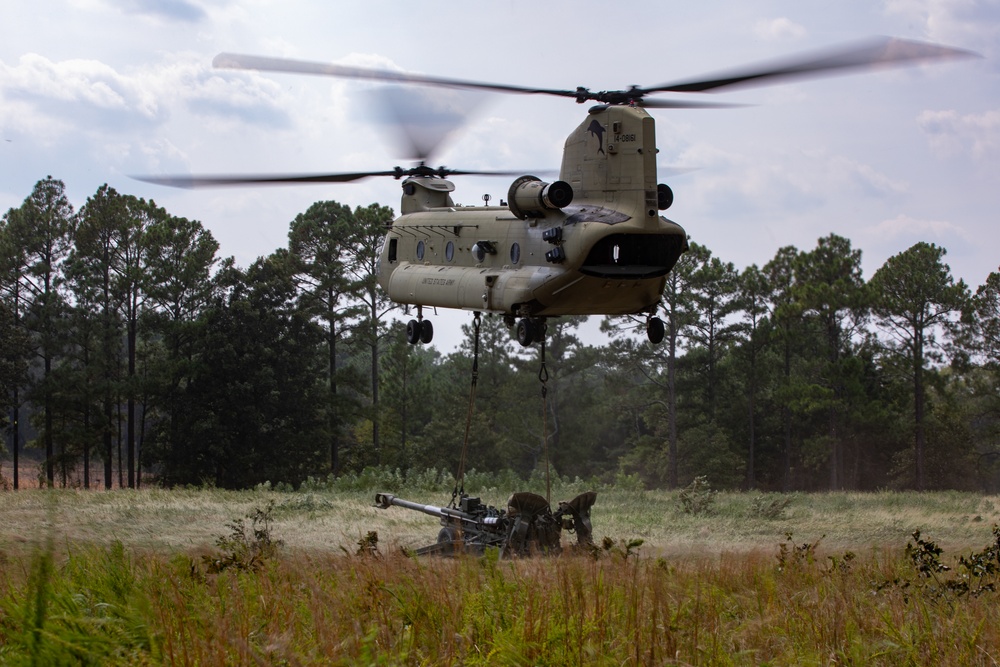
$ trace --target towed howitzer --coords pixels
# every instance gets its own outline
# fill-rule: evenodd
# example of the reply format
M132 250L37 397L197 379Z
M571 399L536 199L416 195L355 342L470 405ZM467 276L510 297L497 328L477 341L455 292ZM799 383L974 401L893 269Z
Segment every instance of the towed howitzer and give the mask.
M460 552L482 555L488 546L499 549L501 557L532 555L538 553L557 553L561 551L561 533L563 529L576 533L579 546L588 546L593 543L590 510L596 500L597 492L590 491L580 494L570 501L560 503L554 513L545 498L530 492L513 493L508 500L506 510L483 504L479 498L461 494L457 507L441 507L404 500L387 493L376 493L375 506L386 510L393 505L439 517L442 527L438 534L436 543L416 550L415 555L449 555Z

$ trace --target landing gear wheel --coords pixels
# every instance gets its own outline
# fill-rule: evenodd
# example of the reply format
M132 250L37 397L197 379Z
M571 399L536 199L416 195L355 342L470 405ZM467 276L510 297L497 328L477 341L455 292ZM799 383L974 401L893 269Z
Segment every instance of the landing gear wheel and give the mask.
M659 344L663 340L665 333L665 326L663 321L657 317L651 317L647 323L647 336L650 342L654 344Z
M406 326L406 339L409 344L416 345L419 341L421 337L421 330L422 328L421 323L416 320L411 319Z
M430 320L424 320L419 323L419 339L421 343L428 344L433 340L433 326Z
M545 318L523 318L517 321L516 330L516 336L517 340L521 346L527 347L536 342L540 342L544 337L546 329Z
M522 318L517 322L516 329L516 335L518 343L524 347L528 347L534 342L535 328L530 320L526 318Z
M544 338L547 331L547 320L544 318L531 319L532 337L534 342L544 343Z

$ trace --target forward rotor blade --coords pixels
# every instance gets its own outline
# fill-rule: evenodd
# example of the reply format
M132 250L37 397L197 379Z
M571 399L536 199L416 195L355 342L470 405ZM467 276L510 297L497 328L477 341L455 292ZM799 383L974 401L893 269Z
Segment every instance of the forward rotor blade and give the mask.
M492 176L519 176L527 174L533 174L537 172L528 170L503 170L493 171L487 170L483 171L479 170L455 170L443 168L443 173L448 176L457 175Z
M895 38L881 37L861 41L720 73L692 80L669 83L642 89L644 93L663 92L705 92L731 86L771 85L792 78L832 75L857 69L896 66L934 60L983 57L975 52L924 42Z
M527 94L545 94L576 98L577 91L535 88L440 77L435 77L392 71L299 60L228 53L221 53L213 59L213 67L222 68L308 74L401 83L485 90L499 92Z
M420 166L409 169L398 168L390 171L380 171L322 174L224 175L197 176L191 175L131 176L136 180L159 185L188 189L215 187L258 185L282 185L316 183L335 183L355 181L371 177L388 176L399 179L410 176L435 176L442 177L456 175L501 176L519 176L529 172L522 170L483 171L473 170L455 170L444 167L435 168Z
M187 189L206 187L216 187L254 185L310 183L326 183L349 182L377 176L396 176L397 171L379 171L377 172L363 172L330 174L248 175L217 175L205 176L183 175L149 176L132 176L137 180L154 184Z

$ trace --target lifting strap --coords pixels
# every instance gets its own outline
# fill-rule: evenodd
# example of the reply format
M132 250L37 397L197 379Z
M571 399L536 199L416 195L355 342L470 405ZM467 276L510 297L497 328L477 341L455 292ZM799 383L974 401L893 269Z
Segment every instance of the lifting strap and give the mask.
M456 500L460 495L464 495L464 475L466 463L471 425L475 401L475 395L478 377L478 360L480 337L480 322L481 314L477 310L474 314L474 351L470 392L464 438L458 471L450 505L452 508L456 507Z
M543 453L545 464L546 486L546 500L551 506L550 462L548 448L547 415L547 383L549 376L546 365L545 351L546 349L546 339L543 333L540 344L540 353L541 363L538 377L541 384L542 412L542 431Z

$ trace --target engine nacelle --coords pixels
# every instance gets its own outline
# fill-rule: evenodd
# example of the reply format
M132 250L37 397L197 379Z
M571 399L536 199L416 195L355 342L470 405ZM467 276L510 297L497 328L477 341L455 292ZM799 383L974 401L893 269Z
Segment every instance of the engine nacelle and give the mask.
M670 187L665 184L661 183L657 185L657 196L658 208L661 210L666 210L673 204L673 193Z
M554 210L559 210L570 204L573 199L573 189L568 183L561 181L546 183L534 176L522 176L514 181L508 192L508 205L512 214L521 219L532 217L544 217L545 209Z

